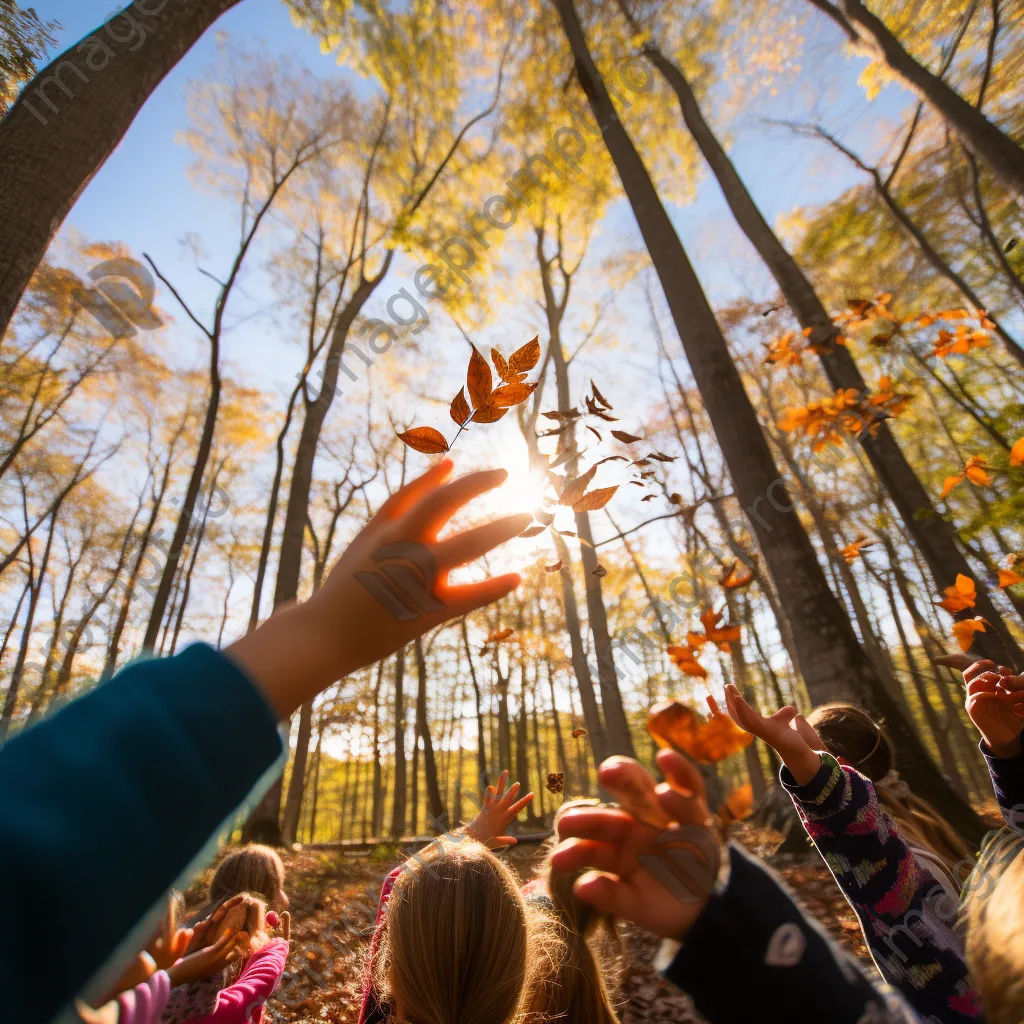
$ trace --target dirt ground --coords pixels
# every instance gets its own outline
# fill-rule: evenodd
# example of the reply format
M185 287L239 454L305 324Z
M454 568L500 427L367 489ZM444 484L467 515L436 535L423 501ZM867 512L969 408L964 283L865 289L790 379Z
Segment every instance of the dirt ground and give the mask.
M286 886L293 914L292 947L286 974L276 995L268 1005L268 1019L275 1024L356 1024L361 1000L361 972L375 916L381 880L401 858L396 846L381 846L372 852L302 849L284 855L288 876ZM625 930L626 955L621 972L619 1003L623 1024L670 1021L699 1024L701 1018L692 1010L685 996L665 984L651 966L658 941L636 930ZM857 920L819 856L811 850L806 854L770 860L809 911L842 944L874 972ZM778 837L740 825L733 836L762 856L771 850ZM537 846L524 844L506 855L524 880L532 874ZM209 871L185 894L190 904L200 903Z

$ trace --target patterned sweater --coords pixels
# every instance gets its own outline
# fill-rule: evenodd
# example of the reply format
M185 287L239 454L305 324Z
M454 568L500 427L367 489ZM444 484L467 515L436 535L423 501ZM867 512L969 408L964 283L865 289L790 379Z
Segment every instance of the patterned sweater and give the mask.
M852 768L841 766L832 755L821 753L822 767L810 782L800 787L785 767L780 777L794 802L807 831L859 919L873 958L883 978L898 990L924 1021L948 1024L982 1021L982 1009L963 959L962 942L953 928L958 908L926 865L915 857L887 814L879 807L872 782Z

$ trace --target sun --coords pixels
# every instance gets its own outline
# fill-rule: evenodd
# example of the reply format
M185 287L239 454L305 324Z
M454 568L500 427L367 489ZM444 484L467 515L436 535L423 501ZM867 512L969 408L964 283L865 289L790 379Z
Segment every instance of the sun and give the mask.
M534 511L550 501L550 495L546 493L547 482L541 472L529 470L528 460L524 459L508 467L508 477L504 484L493 492L493 499L502 510L506 510L509 514L519 511Z

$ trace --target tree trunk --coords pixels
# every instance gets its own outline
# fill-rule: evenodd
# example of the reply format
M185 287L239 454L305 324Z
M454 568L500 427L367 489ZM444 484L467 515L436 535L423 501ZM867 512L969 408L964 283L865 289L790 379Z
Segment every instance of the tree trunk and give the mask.
M574 773L568 758L559 715L557 707L554 679L550 661L545 658L545 663L552 704L552 716L555 734L558 768L563 774L564 793L574 793L573 780Z
M396 653L394 681L395 721L394 743L395 747L394 759L393 800L391 828L391 837L397 840L403 837L405 830L406 808L406 789L407 785L406 772L404 690L405 656L405 647Z
M27 85L0 124L0 324L2 336L31 277L75 201L127 132L139 110L163 79L218 17L240 0L172 0L154 11L153 0L136 0L106 26L58 56ZM128 16L141 30L126 32Z
M315 765L312 786L312 796L308 836L309 843L315 842L315 835L318 800L323 732L323 724L318 731L318 738L315 753Z
M381 837L383 829L383 805L384 797L382 781L382 770L380 746L380 702L385 662L383 658L378 664L376 684L374 690L373 730L372 737L372 797L371 832L374 837Z
M867 706L886 720L901 756L908 784L936 807L965 837L972 840L985 832L979 817L942 777L860 647L851 626L828 585L812 545L796 514L735 364L694 271L637 150L616 115L613 104L591 56L572 0L554 0L575 58L576 71L623 186L654 265L741 504L748 517L793 632L800 669L813 700L819 702L843 695Z
M298 827L305 784L306 768L309 744L312 732L313 700L303 703L300 709L296 746L284 811L281 830L285 844L291 844L297 841Z
M427 701L427 667L421 638L417 637L414 643L414 648L418 677L416 716L417 732L422 741L425 780L431 831L442 833L447 829L445 803L441 797L436 762L430 730Z
M813 341L817 343L823 368L833 388L854 388L860 395L870 390L847 346L835 344L836 327L807 277L765 220L730 159L701 112L697 99L679 67L650 45L644 52L676 93L686 126L711 168L736 221L767 266L802 328L811 328ZM954 527L935 512L930 497L885 423L874 424L871 432L864 429L858 439L879 478L891 498L905 526L925 556L938 590L953 584L958 574L970 575L969 566L957 543ZM1003 623L988 594L984 581L978 581L978 592L984 595L984 609L978 612L994 623ZM987 641L988 657L997 657L998 637L979 633L979 651L985 650L981 641ZM1019 359L1022 353L1015 344L1010 353ZM975 295L972 300L981 308Z
M485 721L480 689L469 640L465 615L460 621L461 635L469 668L474 695L477 726L477 765L478 773L477 784L475 792L479 798L489 784L487 759L485 745Z
M508 700L511 669L508 676L503 676L496 663L495 668L496 676L497 704L498 763L495 767L499 771L512 771L513 767L512 755L511 728L508 706Z

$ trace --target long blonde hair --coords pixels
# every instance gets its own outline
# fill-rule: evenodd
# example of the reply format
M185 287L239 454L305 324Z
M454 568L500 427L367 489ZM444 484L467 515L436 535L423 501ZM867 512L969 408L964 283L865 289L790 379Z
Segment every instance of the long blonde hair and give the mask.
M554 822L555 832L537 875L546 881L554 912L554 925L559 943L559 958L554 970L537 986L531 1007L544 1020L564 1021L568 1024L618 1024L619 1018L614 1007L609 979L611 967L607 957L593 947L602 928L622 953L622 943L613 919L601 914L575 896L573 886L580 874L557 871L551 865L550 854L560 840L558 825L564 812L574 807L595 805L600 802L589 799L578 799L563 803L556 814Z
M874 782L879 802L893 819L900 833L909 845L920 847L932 854L944 866L957 888L961 885L957 866L970 856L970 851L962 839L926 801L913 794L895 775L896 759L892 743L885 731L867 712L850 704L835 702L816 707L807 718L833 756L840 758Z
M196 916L197 920L206 917L228 899L240 893L249 893L264 900L268 906L275 904L284 887L285 871L280 855L272 848L258 844L249 844L224 858L216 870L211 883L206 906Z
M457 843L443 842L437 852L423 863L410 862L393 887L374 967L375 988L386 996L394 1012L410 1024L503 1024L518 1019L529 1007L536 980L550 972L552 935L543 912L524 901L515 874L482 845L468 840Z

